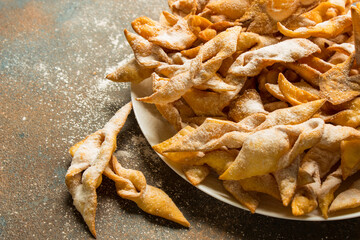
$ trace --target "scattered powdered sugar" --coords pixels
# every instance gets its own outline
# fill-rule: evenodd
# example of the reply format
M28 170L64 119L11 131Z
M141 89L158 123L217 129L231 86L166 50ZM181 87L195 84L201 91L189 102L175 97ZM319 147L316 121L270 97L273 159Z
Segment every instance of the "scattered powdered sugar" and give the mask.
M103 90L105 89L111 84L109 80L103 79L99 79L98 82L98 88L99 90Z
M242 107L250 112L256 112L260 110L260 111L263 110L263 106L261 102L254 100L248 100L243 103L244 105Z
M161 31L159 35L153 38L160 42L166 43L174 47L183 47L192 42L196 40L196 38L193 33L189 30L187 23L185 19L180 19L172 28L162 31Z
M132 136L131 140L134 144L135 145L145 145L147 143L146 139L142 136Z
M117 150L115 154L117 158L122 159L134 158L133 157L133 156L132 152L121 150Z
M96 27L108 27L109 25L110 19L106 18L99 19L95 18L94 17L94 22Z
M126 143L128 144L121 145L120 144L119 149L120 150L116 151L115 155L120 158L124 158L130 160L134 160L138 155L140 150L142 156L146 158L151 158L149 159L157 158L157 156L154 151L150 148L149 149L147 141L143 135L134 135L134 133L131 133L131 137L128 142L127 140Z
M35 65L35 69L42 74L45 78L49 77L50 73L49 72L49 68L47 64L43 62L41 62Z
M119 34L111 34L109 37L109 38L111 41L112 45L116 48L122 48L124 47L124 43L122 43L123 39L121 38L123 38L123 34L121 33Z
M245 76L254 76L258 75L263 68L272 64L275 62L293 62L301 58L306 57L310 55L315 52L320 51L319 47L308 39L303 39L298 38L287 40L255 50L246 52L240 55L230 68L229 72L236 75Z

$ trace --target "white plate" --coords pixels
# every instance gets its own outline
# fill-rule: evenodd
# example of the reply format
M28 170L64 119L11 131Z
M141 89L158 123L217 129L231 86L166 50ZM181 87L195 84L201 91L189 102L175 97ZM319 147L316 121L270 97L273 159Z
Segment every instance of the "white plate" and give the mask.
M146 104L135 100L137 98L151 95L152 91L151 80L147 79L139 84L131 84L131 96L135 115L139 125L145 137L151 146L155 145L173 136L176 132L170 124L162 117L153 104ZM309 221L324 221L325 219L321 216L320 212L316 210L306 216L300 217L295 217L292 215L290 207L285 207L278 201L270 197L264 196L261 201L256 213L268 216L285 219ZM196 186L198 189L219 200L239 208L247 210L234 199L223 187L220 181L215 176L208 176L204 182ZM331 217L327 220L337 220L360 217L360 213L353 210L349 210L345 214ZM187 181L187 180L181 169L180 165L170 161L158 154L163 161L179 175Z

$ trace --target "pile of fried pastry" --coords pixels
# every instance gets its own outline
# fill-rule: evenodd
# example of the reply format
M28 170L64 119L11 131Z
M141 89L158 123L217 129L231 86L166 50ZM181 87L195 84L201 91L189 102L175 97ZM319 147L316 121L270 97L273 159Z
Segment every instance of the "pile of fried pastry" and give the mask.
M131 23L136 34L125 30L125 35L134 52L135 58L106 77L114 81L129 81L136 84L147 77L151 77L154 94L137 100L155 105L164 118L179 132L171 138L152 147L169 160L184 164L184 173L192 184L200 184L212 170L216 173L226 189L242 204L254 212L259 204L259 193L265 193L279 200L286 206L291 205L293 214L297 216L309 213L319 206L324 217L338 210L355 207L360 204L360 180L355 181L349 189L340 193L336 192L342 182L360 169L360 132L356 128L360 126L360 77L359 73L360 55L360 5L348 0L309 1L249 0L217 0L211 1L169 0L171 12L162 11L159 22L146 17L139 17Z
M127 30L123 31L136 57L106 76L111 81L136 83L151 78L153 94L136 100L155 105L159 112L178 131L173 137L152 147L169 160L183 165L183 171L190 182L195 185L199 184L210 174L216 174L226 190L239 202L253 213L259 206L262 194L270 195L290 208L295 216L305 215L319 208L324 218L337 211L360 206L360 181L358 172L360 167L360 3L349 0L168 0L171 12L163 11L158 21L145 17L139 17L132 22L133 33ZM111 149L97 174L104 174L115 181L120 196L133 200L126 191L136 194L142 191L123 169L112 155L115 145ZM77 207L86 220L85 197L80 194L77 206L75 200L79 190L71 190L84 185L85 172L98 162L91 155L86 164L78 159L80 165L72 175L70 169L67 176L72 176L75 186L68 185ZM102 156L102 145L108 140L106 127L102 130L89 136L73 155L82 159L96 148L95 156ZM92 193L87 197L96 197L96 183L100 178L89 177L92 182ZM180 212L174 205L181 220L169 219L188 225ZM109 131L112 138L117 135ZM91 141L85 148L85 141Z

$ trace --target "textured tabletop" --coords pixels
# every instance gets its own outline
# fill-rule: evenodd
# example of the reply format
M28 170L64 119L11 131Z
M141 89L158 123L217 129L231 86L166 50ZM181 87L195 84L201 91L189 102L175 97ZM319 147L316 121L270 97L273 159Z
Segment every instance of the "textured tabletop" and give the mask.
M166 1L154 0L86 0L82 1L60 0L0 0L0 162L0 239L93 239L81 216L74 207L64 181L64 176L71 160L68 150L71 145L103 126L119 108L130 100L130 85L126 83L114 83L104 79L104 75L115 69L122 59L129 57L131 50L124 38L123 29L130 28L130 22L138 16L146 15L156 19L161 11L168 8ZM109 179L104 178L103 183L98 189L98 205L96 224L98 239L360 239L360 218L331 222L306 222L281 220L250 213L223 203L203 193L179 177L156 155L143 136L132 112L118 139L118 159L126 167L143 171L148 183L163 189L174 201L192 225L187 229L166 220L144 213L132 202L116 196L115 187Z

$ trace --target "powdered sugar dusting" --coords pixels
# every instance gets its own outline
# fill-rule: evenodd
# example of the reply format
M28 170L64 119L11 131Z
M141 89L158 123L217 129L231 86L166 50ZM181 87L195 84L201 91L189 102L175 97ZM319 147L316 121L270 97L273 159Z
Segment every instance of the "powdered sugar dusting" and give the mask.
M128 54L124 56L124 57L117 65L113 66L107 67L105 71L107 75L108 74L114 72L115 70L121 66L123 66L132 59L134 58L134 56L131 52L131 54Z
M244 102L244 109L246 109L250 112L261 111L263 110L263 106L261 102L254 100L249 100Z
M283 41L279 43L264 47L253 51L249 51L244 53L239 56L229 69L229 73L242 76L254 76L258 75L263 68L267 66L271 65L275 62L293 62L299 59L320 51L319 47L308 39L295 38Z

